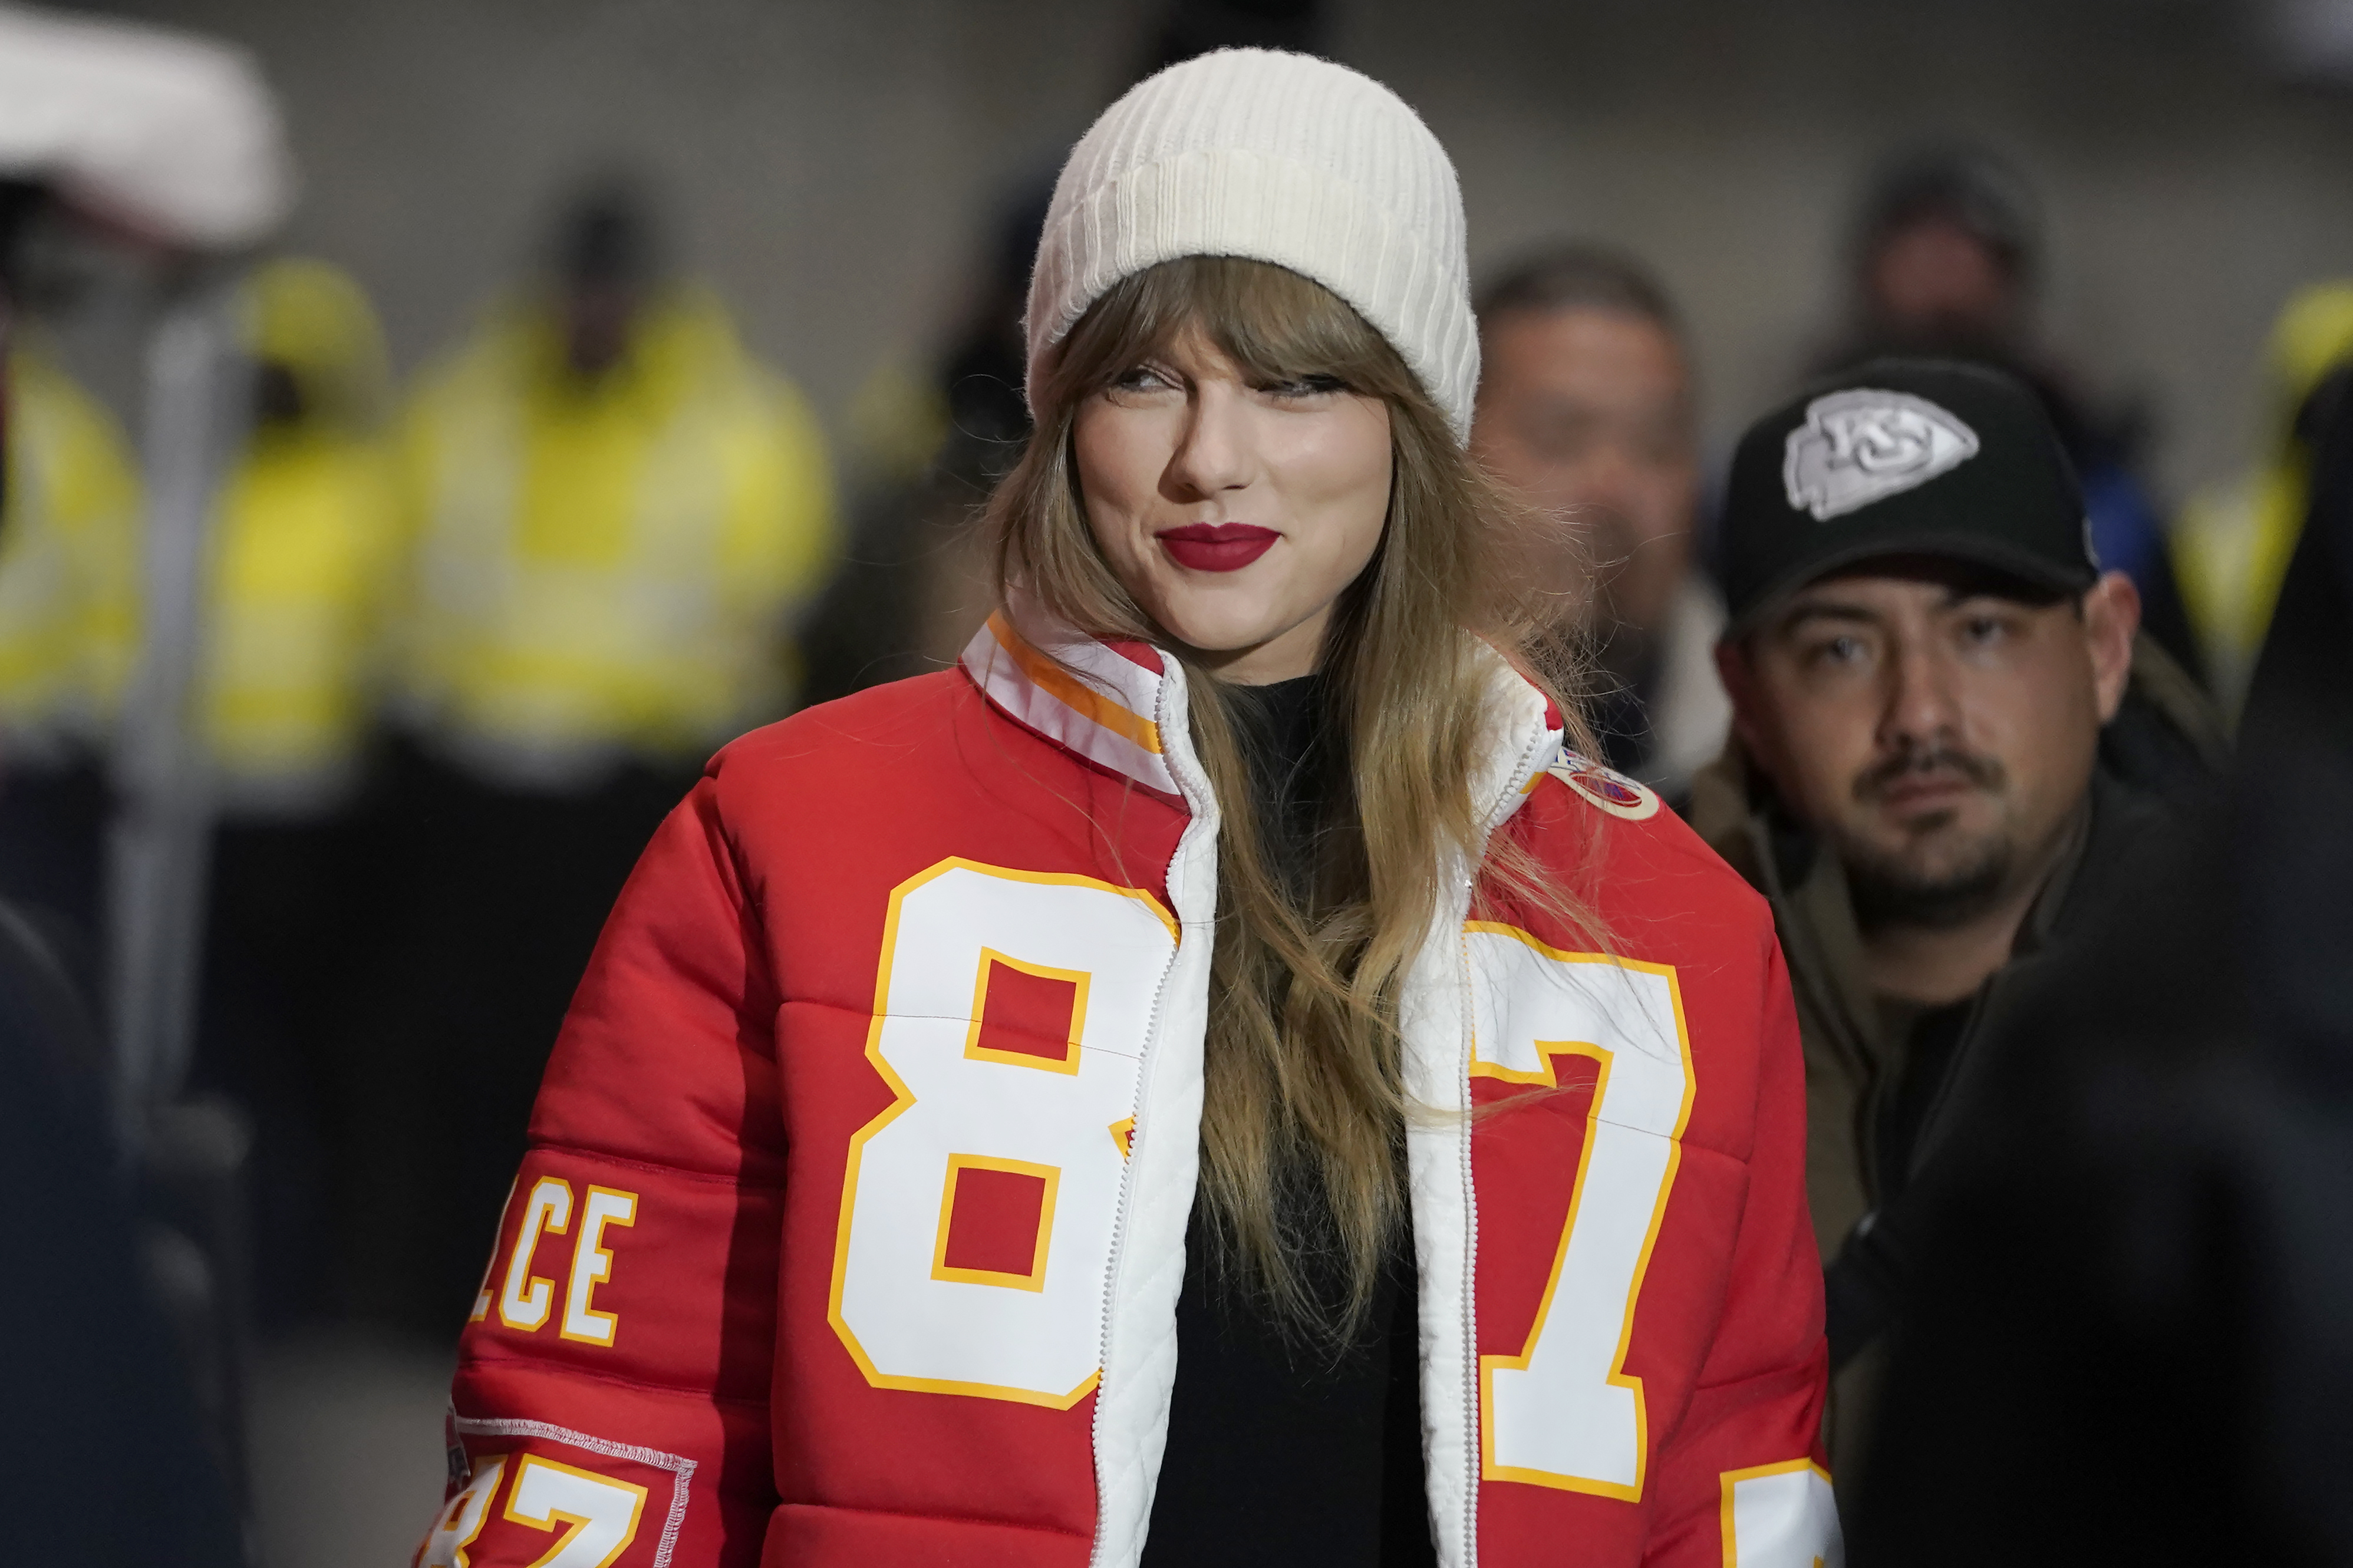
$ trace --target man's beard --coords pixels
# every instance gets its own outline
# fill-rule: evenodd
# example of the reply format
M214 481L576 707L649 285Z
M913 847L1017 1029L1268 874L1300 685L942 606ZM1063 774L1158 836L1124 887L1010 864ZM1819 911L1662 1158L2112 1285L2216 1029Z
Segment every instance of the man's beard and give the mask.
M1956 854L1938 857L1945 863L1933 872L1920 865L1918 851L1889 851L1834 831L1831 837L1843 867L1857 921L1866 931L1889 924L1941 931L1964 925L1991 909L2008 889L2016 858L2016 846L1999 831L1988 833ZM1981 791L1998 792L2006 781L2003 768L1993 759L1941 747L1907 752L1875 766L1858 778L1852 794L1859 802L1870 803L1906 775L1926 773L1958 773ZM1932 820L1923 827L1934 834L1944 825Z

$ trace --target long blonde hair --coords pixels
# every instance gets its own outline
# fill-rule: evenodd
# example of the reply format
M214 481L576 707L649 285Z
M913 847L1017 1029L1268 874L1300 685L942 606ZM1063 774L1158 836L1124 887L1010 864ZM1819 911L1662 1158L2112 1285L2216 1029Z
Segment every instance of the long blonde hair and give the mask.
M1186 663L1192 742L1221 805L1219 901L1201 1130L1201 1185L1219 1247L1286 1324L1345 1342L1357 1329L1405 1211L1401 1173L1407 1110L1398 1019L1398 991L1442 899L1441 868L1486 860L1488 874L1576 921L1582 901L1545 879L1514 840L1485 845L1470 783L1494 720L1491 647L1552 695L1564 689L1563 648L1544 633L1560 618L1516 600L1511 584L1535 580L1511 565L1533 527L1456 442L1444 417L1392 346L1352 309L1320 285L1278 266L1198 256L1161 265L1120 281L1076 325L1033 399L1037 431L990 502L1001 595L1018 589L1053 615L1092 636L1149 641ZM1273 867L1250 778L1250 732L1231 690L1150 620L1110 569L1088 526L1071 450L1078 406L1188 328L1201 331L1254 381L1271 384L1324 375L1389 407L1395 463L1385 532L1371 563L1340 598L1324 649L1325 745L1346 764L1318 804L1314 864L1303 886L1289 886ZM1341 1265L1342 1300L1317 1289L1308 1257ZM1585 738L1572 705L1555 697L1577 743Z

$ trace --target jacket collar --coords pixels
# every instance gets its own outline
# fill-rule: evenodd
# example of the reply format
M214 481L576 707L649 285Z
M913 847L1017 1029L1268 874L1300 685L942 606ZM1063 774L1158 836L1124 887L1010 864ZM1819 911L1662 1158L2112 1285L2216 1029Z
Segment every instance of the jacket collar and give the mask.
M1144 643L1095 640L1048 616L1032 603L1018 599L993 614L965 648L960 663L988 701L1011 719L1060 746L1180 804L1187 799L1170 763L1172 753L1189 758L1182 676L1172 658ZM1482 752L1472 786L1490 833L1511 816L1542 772L1560 755L1561 721L1546 699L1500 656L1482 649L1496 698L1497 728Z
M1831 1038L1822 1042L1861 1071L1884 1056L1875 1004L1863 976L1862 941L1842 868L1810 836L1789 828L1774 807L1770 785L1759 779L1736 735L1728 737L1718 759L1694 779L1687 820L1695 831L1770 903L1793 986Z
M1145 644L1097 642L1018 605L993 613L960 658L966 673L988 700L1009 717L1051 742L1165 795L1182 798L1162 737L1168 662Z

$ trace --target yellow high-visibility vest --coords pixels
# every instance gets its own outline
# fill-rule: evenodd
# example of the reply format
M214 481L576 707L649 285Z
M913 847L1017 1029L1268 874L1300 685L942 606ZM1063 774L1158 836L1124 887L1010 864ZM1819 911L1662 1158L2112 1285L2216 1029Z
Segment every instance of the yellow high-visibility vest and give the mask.
M19 348L6 361L9 396L5 512L0 512L0 767L102 744L118 709L136 653L140 601L141 485L129 446L113 417L65 374L34 352Z
M2333 370L2353 361L2353 281L2308 286L2294 296L2274 326L2266 355L2272 408L2266 454L2257 468L2227 483L2193 494L2169 534L2169 552L2184 605L2217 697L2234 718L2244 696L2308 509L2311 456L2292 436L2292 422L2307 397Z
M688 762L786 709L793 678L782 638L789 611L815 591L834 553L834 483L817 423L795 388L751 361L715 300L690 289L648 308L620 363L591 382L569 373L552 311L525 304L502 312L420 388L406 416L399 458L416 563L397 648L399 693L413 719L455 752L515 782L573 783L623 755Z
M376 443L329 430L258 436L223 489L216 513L207 611L204 730L228 805L302 805L343 786L373 718L375 655L395 559L396 512L387 456Z
M375 709L385 611L398 580L398 511L390 455L375 433L390 385L375 316L354 282L322 262L285 259L260 267L248 284L248 347L257 359L290 370L303 399L301 419L261 426L250 437L218 495L210 531L202 723L226 806L298 810L330 804L348 783Z

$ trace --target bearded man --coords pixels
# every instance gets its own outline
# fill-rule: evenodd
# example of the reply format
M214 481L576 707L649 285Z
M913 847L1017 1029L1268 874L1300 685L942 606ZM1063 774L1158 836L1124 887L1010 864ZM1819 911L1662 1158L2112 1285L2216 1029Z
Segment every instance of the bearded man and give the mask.
M1834 1383L1831 1438L1841 1484L1852 1480L1904 1274L1899 1199L1944 1142L1978 1136L1953 1091L2027 973L2112 918L2117 875L2137 846L2169 827L2169 804L2221 761L2221 729L2188 677L2142 636L2134 582L2094 559L2080 488L2046 412L2024 385L1999 372L1930 360L1877 360L1821 384L1750 426L1737 449L1726 499L1723 549L1729 623L1716 658L1736 713L1726 752L1694 784L1692 825L1770 900L1794 984L1808 1068L1810 1203L1827 1269Z

